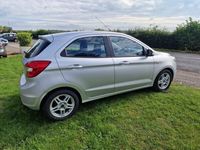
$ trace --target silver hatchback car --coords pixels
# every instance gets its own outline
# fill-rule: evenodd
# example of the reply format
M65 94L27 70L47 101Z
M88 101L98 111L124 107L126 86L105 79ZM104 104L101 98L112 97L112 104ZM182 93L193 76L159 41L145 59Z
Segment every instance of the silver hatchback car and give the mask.
M98 32L92 31L90 32L71 32L48 35L42 36L25 55L23 59L24 69L24 73L21 78L20 83L20 90L22 103L29 108L36 110L42 110L46 117L53 120L63 120L73 115L78 108L80 103L84 103L90 101L134 90L148 87L152 87L157 91L167 91L176 72L176 67L175 58L166 53L158 52L148 46L140 41L126 34L111 32Z

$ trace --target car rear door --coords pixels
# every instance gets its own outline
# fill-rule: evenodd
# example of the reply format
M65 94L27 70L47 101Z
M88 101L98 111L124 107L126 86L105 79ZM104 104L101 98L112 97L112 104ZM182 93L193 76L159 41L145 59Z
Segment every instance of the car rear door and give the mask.
M64 48L57 60L62 73L66 81L67 81L78 87L83 91L84 91L88 98L103 95L110 93L114 91L114 65L113 60L110 56L109 58L109 53L106 38L102 36L93 36L89 37L85 37L76 39Z
M111 37L113 36L109 37L110 40L109 40L112 46L113 52L113 58L115 66L115 91L123 91L144 87L150 86L152 83L154 65L154 61L153 57L146 57L144 52L145 50L143 46L129 38L116 36Z

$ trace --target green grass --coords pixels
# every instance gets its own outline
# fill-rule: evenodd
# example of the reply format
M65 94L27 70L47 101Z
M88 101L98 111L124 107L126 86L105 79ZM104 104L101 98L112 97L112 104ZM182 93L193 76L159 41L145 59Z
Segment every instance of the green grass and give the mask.
M156 93L149 89L142 90L116 96L84 104L80 108L76 115L66 121L60 122L50 122L43 118L39 112L33 111L26 108L21 104L19 94L18 84L20 76L22 72L21 56L14 56L7 59L0 59L0 149L86 149L200 149L200 90L193 88L175 84L171 87L167 93Z

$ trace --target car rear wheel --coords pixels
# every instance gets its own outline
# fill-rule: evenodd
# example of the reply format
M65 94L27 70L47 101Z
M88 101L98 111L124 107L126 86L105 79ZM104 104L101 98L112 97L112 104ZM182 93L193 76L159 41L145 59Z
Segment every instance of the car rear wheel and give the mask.
M161 91L161 92L165 91L170 87L172 80L173 77L171 71L170 71L166 69L162 71L161 71L156 78L154 82L153 88L157 91Z
M47 96L46 100L43 105L42 108L42 110L45 116L49 119L55 121L63 120L72 116L77 110L79 106L79 100L78 96L72 91L63 89L61 90L59 90L52 93L48 96Z

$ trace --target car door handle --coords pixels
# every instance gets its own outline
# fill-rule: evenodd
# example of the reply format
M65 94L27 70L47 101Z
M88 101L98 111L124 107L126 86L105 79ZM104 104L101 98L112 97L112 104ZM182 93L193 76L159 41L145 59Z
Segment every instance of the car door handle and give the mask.
M128 61L123 61L118 64L120 65L129 65L131 63Z
M69 69L78 69L83 68L83 66L79 64L72 64L74 65L70 65L65 68Z

